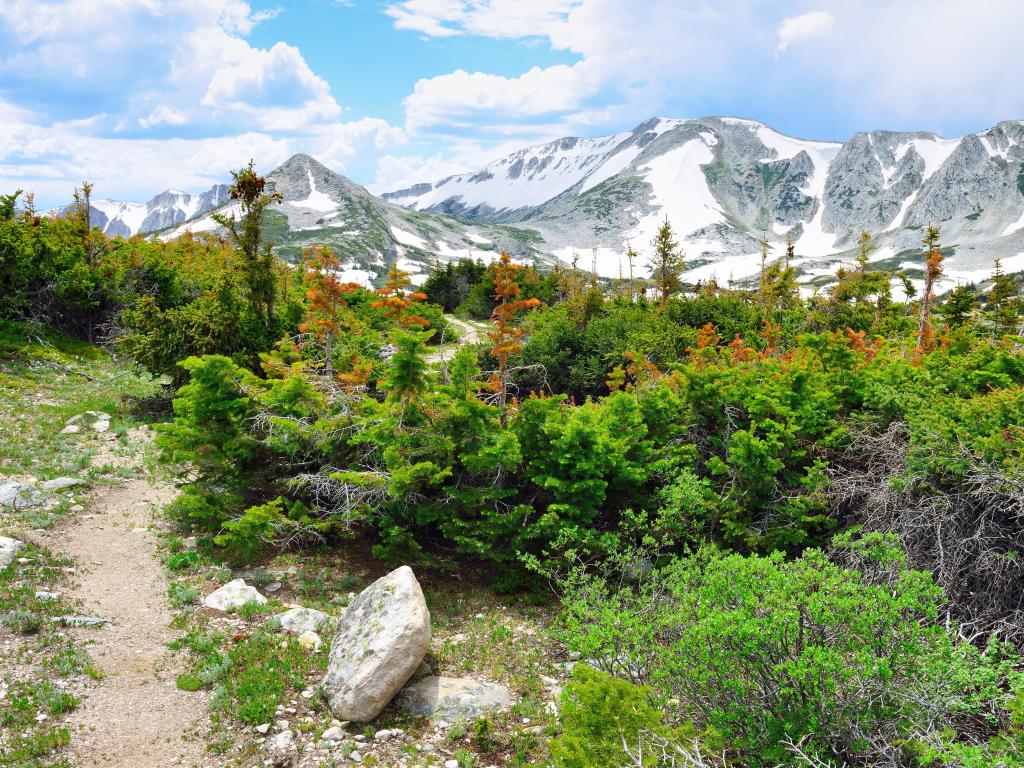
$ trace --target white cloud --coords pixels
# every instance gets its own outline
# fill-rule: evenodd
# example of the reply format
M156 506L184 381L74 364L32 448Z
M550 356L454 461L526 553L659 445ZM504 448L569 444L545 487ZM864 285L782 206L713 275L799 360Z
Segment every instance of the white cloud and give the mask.
M776 50L776 56L782 55L793 44L827 36L831 33L835 23L835 17L824 11L814 11L802 15L786 19L777 27L778 43Z
M147 116L138 119L138 123L142 128L147 128L161 124L176 125L182 125L187 122L187 117L183 111L178 110L165 106L160 106L155 109Z
M275 17L277 11L255 11L242 0L1 0L0 5L0 32L8 31L15 44L0 52L0 76L5 82L4 92L36 103L50 94L50 108L63 110L85 99L119 113L115 119L122 128L149 129L188 125L194 131L206 127L219 131L256 128L291 130L310 123L335 120L341 111L326 82L312 71L296 47L280 42L268 48L253 47L245 38L257 24Z
M393 18L395 28L417 31L432 37L446 37L464 34L479 35L496 38L514 38L546 35L551 26L561 22L565 16L581 0L405 0L387 6L385 13Z
M200 102L203 106L233 110L248 114L264 128L291 129L314 122L336 118L342 111L331 95L328 84L309 68L298 49L283 42L278 42L268 50L247 47L238 49L236 59L223 61L212 77Z

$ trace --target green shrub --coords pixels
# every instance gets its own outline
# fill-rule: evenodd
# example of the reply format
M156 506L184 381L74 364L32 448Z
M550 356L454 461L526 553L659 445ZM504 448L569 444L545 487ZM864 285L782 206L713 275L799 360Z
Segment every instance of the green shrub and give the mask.
M707 550L676 560L638 586L624 586L608 578L576 572L566 580L561 635L570 647L602 668L650 685L659 693L680 699L680 714L739 754L748 766L770 766L789 759L784 741L803 742L805 750L826 760L836 758L861 764L901 750L899 744L952 729L963 715L999 722L1005 718L1005 681L1016 677L1004 649L993 647L983 652L960 640L938 620L943 596L928 574L908 569L892 539L873 537L865 541L844 540L837 543L856 550L865 566L862 571L835 565L819 550L807 550L799 559L788 561L780 554L744 557Z
M566 686L560 700L560 713L561 732L550 744L551 759L558 768L619 768L626 762L622 743L634 744L643 733L668 738L679 736L676 731L663 723L662 711L654 702L649 690L580 663L575 666L572 678Z

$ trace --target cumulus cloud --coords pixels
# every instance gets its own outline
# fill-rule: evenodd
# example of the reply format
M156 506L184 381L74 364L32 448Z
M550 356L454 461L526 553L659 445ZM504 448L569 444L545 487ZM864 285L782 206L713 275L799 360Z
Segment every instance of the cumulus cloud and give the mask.
M777 27L778 43L776 50L776 55L782 55L791 45L805 41L828 36L831 32L835 24L835 17L824 11L815 11L786 19Z

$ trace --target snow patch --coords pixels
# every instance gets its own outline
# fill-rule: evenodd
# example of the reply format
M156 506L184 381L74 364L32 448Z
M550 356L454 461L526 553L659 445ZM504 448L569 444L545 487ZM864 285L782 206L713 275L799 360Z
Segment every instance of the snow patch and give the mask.
M710 190L701 166L713 161L714 155L706 141L701 138L695 138L653 159L639 169L643 178L653 188L650 204L658 209L657 213L645 217L639 224L634 235L636 242L647 244L652 240L658 228L667 216L677 237L684 238L691 233L706 226L725 221L725 216Z
M911 143L918 154L925 162L924 180L927 181L935 172L939 170L960 143L960 139L945 140L945 139L934 138L932 139L912 139Z
M338 210L338 204L326 194L317 190L311 169L307 167L307 172L310 188L309 196L305 200L295 201L292 205L296 207L304 208L324 212L334 212Z
M1010 235L1019 230L1024 229L1024 212L1022 212L1020 218L1006 227L1001 234L1001 237L1005 237Z
M425 240L415 234L392 225L391 230L397 242L402 244L419 248L426 248L428 244Z

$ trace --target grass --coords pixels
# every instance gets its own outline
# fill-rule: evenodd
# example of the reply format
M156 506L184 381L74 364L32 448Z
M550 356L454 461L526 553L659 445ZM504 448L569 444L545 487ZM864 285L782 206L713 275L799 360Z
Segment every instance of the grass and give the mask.
M28 544L19 554L29 562L16 563L0 572L0 636L6 631L14 635L17 650L0 664L0 674L9 690L0 709L0 728L8 734L0 755L0 767L35 768L65 766L66 762L53 754L69 742L69 732L58 724L60 718L75 708L79 701L65 688L68 680L80 675L98 678L99 674L85 650L60 632L50 619L55 616L73 612L75 606L62 599L40 599L34 595L39 590L55 591L66 578L63 569L67 561L56 558L47 551ZM15 676L11 665L18 665L19 672Z
M53 334L37 334L30 326L0 321L0 434L16 437L0 441L0 476L29 477L41 481L61 476L77 476L86 479L99 479L107 475L118 476L119 470L115 466L97 467L93 465L102 445L89 431L67 436L60 434L68 419L87 410L103 411L111 415L115 450L127 450L125 435L128 428L141 423L134 406L159 392L160 383L138 375L128 368L115 362L98 347ZM52 510L25 510L20 517L31 527L49 527L73 506L66 500L86 489L79 487L66 494L54 494L60 503Z

